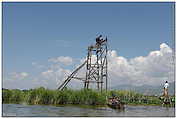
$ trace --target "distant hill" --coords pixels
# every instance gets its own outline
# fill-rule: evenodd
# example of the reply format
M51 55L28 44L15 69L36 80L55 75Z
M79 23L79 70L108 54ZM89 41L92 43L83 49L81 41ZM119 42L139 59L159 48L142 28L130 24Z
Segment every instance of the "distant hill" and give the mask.
M120 85L116 86L111 88L111 89L126 90L130 90L145 94L146 95L161 95L163 92L163 85L156 86L146 85L139 86L127 85ZM169 88L169 93L170 95L174 95L175 93L175 82L169 83L170 87Z

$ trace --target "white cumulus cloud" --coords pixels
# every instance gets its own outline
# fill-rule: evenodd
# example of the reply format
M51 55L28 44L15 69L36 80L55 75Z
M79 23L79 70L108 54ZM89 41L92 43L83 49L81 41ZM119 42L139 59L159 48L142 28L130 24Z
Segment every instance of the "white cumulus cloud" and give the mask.
M60 63L66 65L71 65L73 63L73 59L71 57L67 56L62 56L55 58L51 58L47 61L55 63Z
M11 73L10 74L10 78L13 79L24 79L30 75L26 72L13 72Z
M159 50L153 51L152 51L146 56L139 56L134 58L128 59L122 56L119 56L117 52L113 50L108 51L108 86L111 87L120 85L124 84L139 85L159 85L163 84L166 80L170 82L174 81L174 64L172 58L172 50L167 44L163 43L160 46ZM14 72L9 75L8 80L4 79L3 80L3 87L16 88L26 88L26 89L38 87L42 86L46 88L55 89L57 89L60 84L71 74L74 69L84 62L85 58L82 58L80 63L75 67L71 69L62 68L59 64L69 65L73 64L73 60L71 57L67 56L59 56L61 57L54 58L50 58L48 62L52 62L52 64L48 64L51 66L45 66L46 68L42 70L39 74L33 77L32 78L31 76L29 80L21 80L29 77L29 74L26 72ZM76 89L81 88L83 88L83 82L76 79L71 81L68 85L68 86ZM83 78L85 77L86 66L82 68L82 69L78 71L77 76ZM93 61L95 61L96 57L97 56L93 56ZM34 62L33 65L37 65Z
M114 86L122 84L143 85L145 84L150 85L158 85L162 83L164 83L165 80L168 80L170 82L174 81L174 66L172 58L172 50L169 46L164 43L163 42L160 46L160 50L156 51L152 51L146 56L141 56L130 59L127 59L123 57L117 55L116 51L109 51L108 54L108 64L109 78L112 86Z
M172 62L172 50L169 46L164 43L162 43L159 50L155 51L151 51L147 56L139 56L134 58L128 59L122 56L119 56L115 50L112 50L108 51L108 77L109 87L125 84L129 84L138 86L143 85L159 85L163 84L166 80L170 82L174 81L174 65ZM71 87L77 88L79 87L83 87L83 81L73 80L73 82L68 85ZM77 76L83 78L85 77L85 68L82 68L82 69L78 71ZM94 54L93 56L93 62L97 61L96 60L96 56ZM86 58L82 58L84 59L80 59L82 64ZM59 84L63 83L62 82L61 80ZM62 76L62 71L61 74L57 73ZM73 70L75 69L74 67ZM69 76L69 71L68 74Z

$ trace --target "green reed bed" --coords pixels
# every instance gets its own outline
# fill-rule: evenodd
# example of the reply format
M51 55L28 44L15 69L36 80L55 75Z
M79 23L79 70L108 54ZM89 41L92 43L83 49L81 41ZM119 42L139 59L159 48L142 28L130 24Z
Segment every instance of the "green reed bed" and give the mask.
M79 104L96 105L102 105L106 104L106 93L103 92L103 93L92 90L83 90L85 89L79 90L71 90L67 89L62 91L56 90L52 90L41 88L36 88L38 89L27 90L23 91L15 89L16 90L12 90L6 89L2 91L2 99L3 103L22 103L24 102L30 104L55 104L53 105L62 104Z
M87 90L82 89L80 90L76 90L66 89L62 91L56 90L50 90L42 87L40 88L33 89L27 90L23 90L13 89L15 90L3 89L2 92L2 102L5 103L15 103L20 104L18 103L37 104L55 105L66 104L71 104L90 105L106 105L107 103L107 98L112 96L112 94L114 94L120 98L122 102L123 102L126 104L146 104L146 105L150 104L157 105L161 105L161 101L158 97L154 96L147 96L131 91L122 91L118 90L108 91L102 91L102 92L94 90L89 89Z

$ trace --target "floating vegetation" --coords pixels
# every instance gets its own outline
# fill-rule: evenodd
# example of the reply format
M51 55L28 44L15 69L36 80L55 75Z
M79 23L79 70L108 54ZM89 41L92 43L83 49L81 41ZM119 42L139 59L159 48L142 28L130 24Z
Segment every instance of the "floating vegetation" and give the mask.
M107 103L107 97L111 97L113 93L114 94L120 98L125 104L132 104L155 105L160 105L162 104L162 100L159 97L155 96L146 96L142 94L132 91L112 90L114 91L102 91L102 92L90 89L84 90L86 89L77 90L65 89L62 91L58 90L54 90L46 89L42 87L39 88L27 90L21 90L15 89L11 90L7 89L3 89L2 94L2 102L5 103L14 103L18 104L22 103L33 104L39 104L54 105L67 104L96 105L106 105ZM175 98L173 95L171 98L173 105L175 104Z

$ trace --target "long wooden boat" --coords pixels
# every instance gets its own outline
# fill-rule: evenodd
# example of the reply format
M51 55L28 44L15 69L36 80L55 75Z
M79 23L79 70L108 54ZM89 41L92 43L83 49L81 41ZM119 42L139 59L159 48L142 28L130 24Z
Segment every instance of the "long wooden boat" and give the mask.
M124 109L124 103L122 103L119 99L113 98L109 98L108 100L108 104L107 104L110 108L117 109Z

